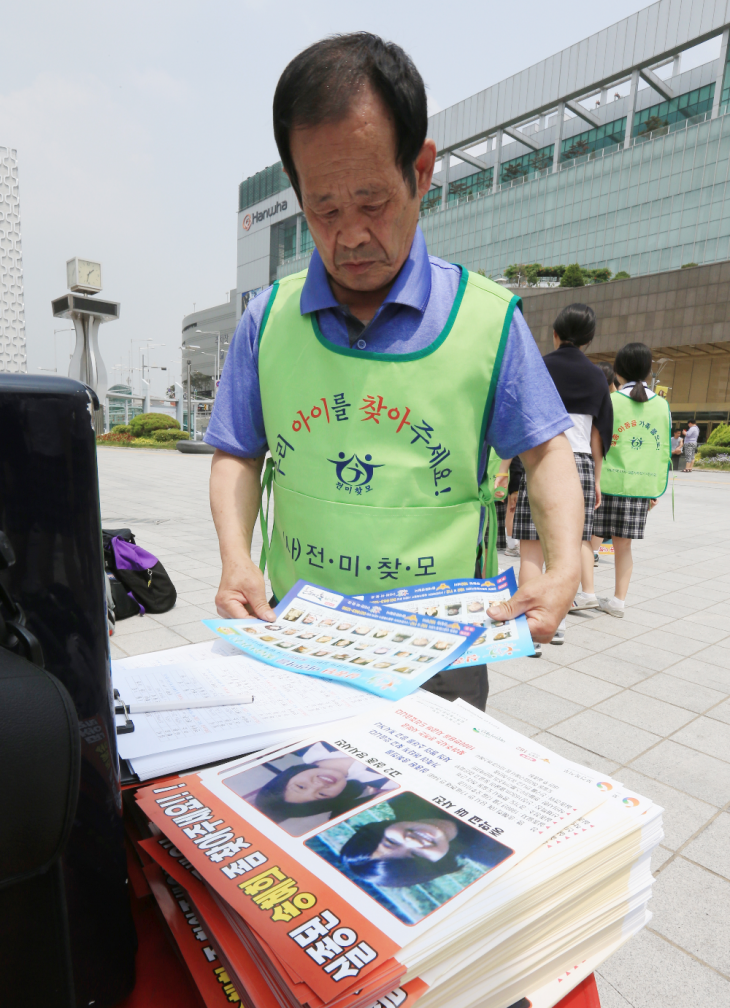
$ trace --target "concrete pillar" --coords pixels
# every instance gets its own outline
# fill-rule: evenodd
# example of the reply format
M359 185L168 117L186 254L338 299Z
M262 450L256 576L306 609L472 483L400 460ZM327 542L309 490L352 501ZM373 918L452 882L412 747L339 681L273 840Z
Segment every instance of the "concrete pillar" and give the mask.
M182 385L176 382L174 383L175 391L176 399L176 419L180 426L181 431L183 427L184 401L184 394Z
M148 414L151 410L150 401L150 382L142 377L143 393L144 400L143 403L143 412Z
M719 68L715 83L715 87L711 117L714 118L718 117L728 55L728 46L730 38L730 29L726 28L723 33L719 61Z
M441 204L442 208L445 208L448 202L450 167L451 154L447 151L442 156L442 174L443 178L441 183L442 187Z
M629 108L627 114L627 119L624 145L626 149L631 145L633 122L636 108L639 80L639 69L633 69L631 77L631 84L629 96Z
M557 171L560 162L561 150L561 146L563 135L563 128L565 117L565 106L563 102L558 103L557 126L557 130L554 142L553 167L553 171Z
M295 251L295 257L298 258L301 252L301 223L302 215L297 213L296 220L296 228Z
M675 55L672 65L671 77L675 77L679 75L681 71L681 60L683 54L679 53Z
M495 147L496 155L494 167L493 184L493 192L499 183L500 170L501 166L502 144L503 133L501 129L499 129L496 134L495 141Z

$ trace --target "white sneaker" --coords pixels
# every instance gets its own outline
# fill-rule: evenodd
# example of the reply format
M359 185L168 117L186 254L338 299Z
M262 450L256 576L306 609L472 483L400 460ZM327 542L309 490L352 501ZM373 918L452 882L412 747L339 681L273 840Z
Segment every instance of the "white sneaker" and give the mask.
M613 599L599 598L598 601L600 610L616 618L624 618L624 607L617 606L613 601Z
M557 629L550 643L553 645L561 645L564 643L565 633L563 629Z
M520 552L519 547L508 547L502 552L506 556L520 558Z
M584 592L578 591L572 604L570 611L574 612L588 609L599 608L599 602L597 598L589 598Z
M538 642L533 642L534 654L526 656L532 658L542 658L542 645Z

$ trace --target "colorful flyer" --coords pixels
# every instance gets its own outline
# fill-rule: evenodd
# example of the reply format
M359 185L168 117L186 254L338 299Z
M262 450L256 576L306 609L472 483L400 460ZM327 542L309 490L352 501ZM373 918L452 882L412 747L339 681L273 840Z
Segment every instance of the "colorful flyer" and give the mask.
M456 657L450 667L460 667L466 664L491 663L534 654L534 647L525 615L509 621L496 621L489 618L488 610L490 605L510 598L517 589L513 567L494 577L485 580L463 579L437 582L366 595L362 598L369 603L380 604L433 618L452 620L478 626L482 631L463 653Z
M408 695L436 673L454 664L483 633L483 626L457 619L438 618L334 593L300 580L274 609L277 619L275 624L253 619L210 619L202 622L245 653L266 663L286 670L349 684L388 699L396 700Z

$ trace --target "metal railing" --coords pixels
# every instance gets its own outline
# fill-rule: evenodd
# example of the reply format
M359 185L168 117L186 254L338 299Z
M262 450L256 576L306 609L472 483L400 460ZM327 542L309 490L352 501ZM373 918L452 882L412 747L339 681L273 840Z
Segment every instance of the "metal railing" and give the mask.
M518 178L494 185L490 188L449 201L446 205L440 204L422 211L419 216L421 219L454 207L486 197L493 196L502 191L528 183L551 174L575 167L583 163L613 155L629 148L702 123L713 118L709 111L634 137L629 140L610 145L577 157L562 161L556 166L550 166L539 171L529 172ZM730 102L720 107L718 117L727 114L730 109Z

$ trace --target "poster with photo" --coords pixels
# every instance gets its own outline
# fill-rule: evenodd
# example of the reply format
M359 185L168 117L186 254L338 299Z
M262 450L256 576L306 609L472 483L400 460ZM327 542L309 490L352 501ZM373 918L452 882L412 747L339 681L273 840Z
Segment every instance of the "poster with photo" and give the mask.
M230 643L252 657L286 670L347 683L388 699L400 699L413 691L437 672L455 663L483 632L481 626L461 620L433 617L333 593L304 581L299 581L275 608L277 619L273 624L254 619L209 619L202 622Z
M141 808L199 874L324 1001L355 984L428 930L453 927L451 915L569 824L605 803L611 794L544 761L530 761L480 731L484 722L473 712L421 691L383 709L321 730L317 736L270 753L195 772L136 791ZM324 939L334 927L335 945Z
M522 616L506 621L496 621L489 618L489 606L508 599L516 592L517 588L513 567L488 580L460 579L394 589L362 596L365 601L401 609L407 612L477 625L482 631L463 653L457 656L450 667L460 667L467 664L491 663L534 654L534 648L526 617Z

